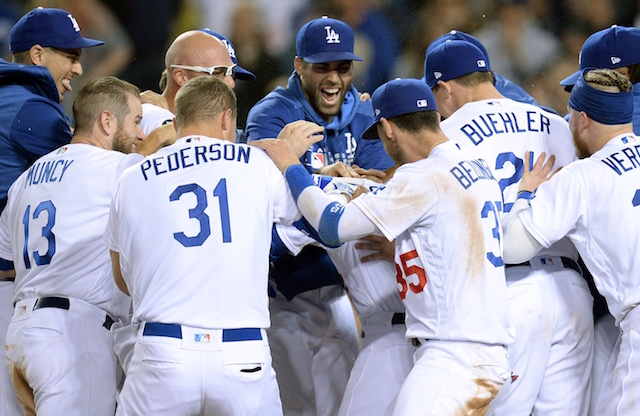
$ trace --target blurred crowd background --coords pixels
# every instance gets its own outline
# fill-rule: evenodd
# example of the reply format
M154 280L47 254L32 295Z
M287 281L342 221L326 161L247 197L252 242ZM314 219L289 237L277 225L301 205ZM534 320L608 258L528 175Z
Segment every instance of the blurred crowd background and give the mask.
M76 92L83 83L97 76L116 75L146 90L160 91L158 84L164 65L164 52L176 35L190 29L209 28L228 37L235 47L239 65L255 73L258 78L252 82L240 81L236 83L239 112L238 126L243 126L249 109L260 99L278 85L285 85L293 69L296 32L306 21L325 14L349 23L356 33L356 53L365 60L354 64L354 83L360 91L373 92L377 86L396 77L423 77L425 51L431 41L454 28L478 37L489 52L491 68L525 88L539 103L565 114L568 95L557 82L578 69L578 57L581 46L590 34L615 24L629 26L640 26L640 1L635 0L38 0L0 0L0 57L11 60L8 42L10 29L23 14L37 6L62 8L72 13L78 22L84 36L105 40L106 46L86 49L82 58L85 75L74 79ZM63 103L69 113L73 99L67 96Z

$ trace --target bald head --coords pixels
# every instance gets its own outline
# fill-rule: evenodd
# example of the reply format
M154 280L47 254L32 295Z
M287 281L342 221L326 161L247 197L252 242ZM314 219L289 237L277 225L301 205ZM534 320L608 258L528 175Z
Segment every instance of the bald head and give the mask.
M192 30L179 35L170 46L166 52L165 63L167 70L171 71L171 65L177 64L183 65L209 67L221 65L230 66L233 64L227 48L220 40L206 33L196 30Z
M178 68L174 65L209 68L219 66L231 67L233 64L227 48L218 38L201 31L193 30L180 34L169 47L165 56L165 64L167 72L166 87L163 93L169 107L169 110L173 112L175 95L182 86L191 79L201 76L210 76L205 72L183 68ZM219 78L231 88L235 88L235 81L232 75L227 75Z

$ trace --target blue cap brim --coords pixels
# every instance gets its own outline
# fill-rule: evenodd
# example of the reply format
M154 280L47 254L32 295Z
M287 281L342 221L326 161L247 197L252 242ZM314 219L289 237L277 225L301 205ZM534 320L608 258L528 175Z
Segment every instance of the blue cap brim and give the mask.
M252 81L256 79L256 75L251 72L245 69L238 66L236 66L236 79L238 79L248 81Z
M377 125L380 121L374 119L374 122L370 125L367 128L362 134L362 138L365 139L379 139L379 137L377 131Z
M330 51L328 52L322 52L303 57L303 60L309 63L324 63L336 61L362 61L363 59L356 55L352 53L348 52L334 52Z
M102 45L104 44L104 41L97 40L89 38L81 37L82 38L75 39L71 41L67 41L49 45L48 46L61 49L79 49L92 47Z
M581 72L582 71L578 71L566 78L561 81L560 80L560 85L567 87L572 87L577 81L580 76Z

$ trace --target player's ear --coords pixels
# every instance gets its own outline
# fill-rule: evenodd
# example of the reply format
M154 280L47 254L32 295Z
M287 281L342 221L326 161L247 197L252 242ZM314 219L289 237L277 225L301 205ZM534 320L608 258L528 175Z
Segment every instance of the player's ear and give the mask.
M443 89L443 94L445 99L448 99L451 95L451 85L447 82L442 81L438 81L437 84L439 87Z
M223 112L221 118L221 126L223 134L223 138L229 138L228 141L235 141L236 125L236 121L232 111L229 107L228 109Z
M34 65L43 66L44 60L44 49L41 45L37 44L31 47L29 51L29 56L31 61Z
M106 136L108 136L115 132L117 127L117 122L113 114L108 111L109 110L105 110L100 113L97 122L102 134L103 133Z
M381 117L380 122L381 125L385 135L387 139L392 140L394 140L393 133L393 128L391 122L384 117Z
M179 87L182 87L189 79L186 74L186 73L183 69L179 68L174 68L171 75L175 82Z
M579 129L581 131L586 130L584 129L588 128L591 123L591 120L588 115L584 111L580 111L579 114L580 114Z
M294 59L294 67L297 74L297 75L301 75L301 74L303 71L305 63L304 63L303 59L302 59L297 56Z

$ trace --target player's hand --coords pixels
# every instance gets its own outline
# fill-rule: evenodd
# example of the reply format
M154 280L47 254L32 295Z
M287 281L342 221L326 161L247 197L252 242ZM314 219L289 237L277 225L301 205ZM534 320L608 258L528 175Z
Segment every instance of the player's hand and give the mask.
M341 177L347 177L360 178L361 176L353 167L342 162L337 162L331 165L323 166L314 173L328 176Z
M385 172L375 169L367 169L361 168L354 164L352 167L354 171L360 175L360 177L371 180L378 183L383 183L386 176Z
M150 90L146 90L140 94L140 99L142 103L149 103L168 110L168 105L165 97L155 92Z
M550 179L554 175L549 176L555 162L555 155L551 155L545 164L546 153L542 152L536 161L533 167L529 167L530 151L525 152L524 165L524 171L520 183L518 192L525 191L532 192L540 185Z
M134 151L139 154L146 156L156 152L163 147L168 146L176 142L177 136L173 123L168 123L155 129L139 144L135 147Z
M360 240L355 246L356 249L361 250L373 251L374 253L363 256L360 260L364 263L376 260L385 260L394 262L395 250L395 240L390 242L384 236L370 235Z
M264 139L250 142L250 145L261 148L266 151L279 169L284 173L289 166L296 164L300 164L299 159L308 149L313 144L323 139L323 127L307 121L300 120L295 122L287 124L279 134L277 139Z
M352 200L362 195L370 192L370 191L367 187L363 186L358 186L353 193L351 197L351 201Z
M371 99L371 95L367 92L359 92L359 95L360 101L364 102L369 100Z

